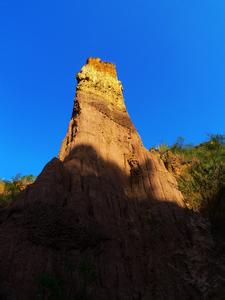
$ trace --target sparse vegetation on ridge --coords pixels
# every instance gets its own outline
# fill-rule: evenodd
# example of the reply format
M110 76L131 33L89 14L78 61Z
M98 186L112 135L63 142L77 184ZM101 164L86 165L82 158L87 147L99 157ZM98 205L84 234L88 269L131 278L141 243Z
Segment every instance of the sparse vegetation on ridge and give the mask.
M225 216L225 147L225 135L215 134L217 135L210 135L208 140L196 146L190 145L185 145L183 139L180 137L174 145L170 146L164 144L157 147L157 149L166 167L177 179L179 188L183 194L187 207L195 211L204 213L213 222L220 222Z
M23 190L29 185L35 181L35 176L31 175L21 176L23 175L18 174L15 176L10 180L0 180L0 207L6 207L13 198L19 193Z

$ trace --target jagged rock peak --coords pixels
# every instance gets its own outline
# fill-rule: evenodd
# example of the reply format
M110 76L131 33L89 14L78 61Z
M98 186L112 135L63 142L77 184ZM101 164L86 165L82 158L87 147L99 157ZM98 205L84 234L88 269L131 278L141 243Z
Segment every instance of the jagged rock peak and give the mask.
M103 62L100 58L96 58L90 57L87 59L86 66L88 65L94 67L97 71L107 73L111 76L117 78L117 75L116 68L115 64L114 64L110 62Z
M116 140L120 135L124 137L131 132L136 132L136 131L128 115L124 101L122 84L117 77L116 68L114 64L108 62L104 62L99 58L89 58L86 63L77 74L77 87L72 116L65 139L64 140L58 157L63 160L70 154L74 146L82 142L82 143L91 144L94 148L98 147L97 143L105 144L112 143L114 136ZM126 134L124 134L124 128L126 128Z
M125 110L123 95L123 90L121 82L117 78L116 68L114 64L108 62L104 62L99 58L89 58L86 64L82 67L81 71L77 75L77 79L78 83L77 87L77 91L84 91L104 98L106 103L110 106L111 109L117 109L121 111Z

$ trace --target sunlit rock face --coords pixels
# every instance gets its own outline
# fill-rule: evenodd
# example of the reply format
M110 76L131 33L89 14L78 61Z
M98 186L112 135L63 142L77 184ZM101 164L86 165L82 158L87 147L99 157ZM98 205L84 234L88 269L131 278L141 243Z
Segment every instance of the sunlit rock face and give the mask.
M176 181L172 175L168 173L159 157L145 149L138 134L129 117L124 102L121 83L117 77L115 65L103 62L98 58L89 58L77 76L78 83L72 116L65 139L62 144L59 156L48 163L35 182L19 195L8 209L1 215L0 236L0 299L56 299L132 300L151 299L210 299L215 287L210 286L209 259L212 252L212 242L207 223L199 216L185 209L182 196L178 190Z
M98 58L89 58L86 65L84 65L80 72L77 75L78 86L77 87L77 91L83 91L87 93L98 95L105 100L109 108L116 110L125 111L125 108L122 91L122 84L117 78L116 68L114 64L110 63L103 62Z
M151 198L155 197L161 200L175 201L178 205L183 206L182 194L177 190L176 181L166 170L161 160L149 153L143 146L140 138L134 126L131 121L126 109L122 92L122 85L117 77L115 65L109 63L103 62L98 58L89 58L77 76L78 83L73 112L66 137L63 143L58 157L68 165L68 160L72 159L76 148L80 145L92 147L96 154L106 161L115 164L130 181L137 181L133 187L129 186L127 190L131 192L133 196L142 197L146 198L147 194L151 193ZM138 189L136 185L139 185Z

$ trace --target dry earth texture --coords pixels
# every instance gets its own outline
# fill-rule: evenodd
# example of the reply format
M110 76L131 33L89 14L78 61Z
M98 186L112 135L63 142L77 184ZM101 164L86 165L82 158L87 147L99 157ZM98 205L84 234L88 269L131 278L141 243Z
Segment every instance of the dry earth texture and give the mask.
M173 175L168 172L160 158L143 147L141 140L128 115L124 102L121 83L117 78L115 65L90 57L77 76L78 83L72 116L66 136L63 142L58 158L52 159L45 167L35 182L19 194L8 208L4 209L1 214L0 237L0 299L10 300L53 299L133 300L166 299L223 299L222 280L217 278L214 254L214 247L209 225L200 215L185 208L183 198L177 187L177 183Z

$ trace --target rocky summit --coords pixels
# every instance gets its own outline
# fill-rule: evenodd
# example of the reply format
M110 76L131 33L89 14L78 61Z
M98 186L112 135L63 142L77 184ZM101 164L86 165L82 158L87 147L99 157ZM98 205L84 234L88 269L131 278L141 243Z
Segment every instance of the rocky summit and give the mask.
M122 84L118 79L114 64L103 62L98 58L89 58L77 76L77 87L73 110L67 133L60 150L58 158L53 158L45 167L35 182L19 194L8 208L1 211L0 240L0 299L16 299L20 300L47 299L137 300L162 299L215 299L217 284L214 279L211 265L213 246L208 223L199 215L185 208L182 195L178 190L175 178L169 173L158 155L145 149L137 132L128 115L124 101Z

